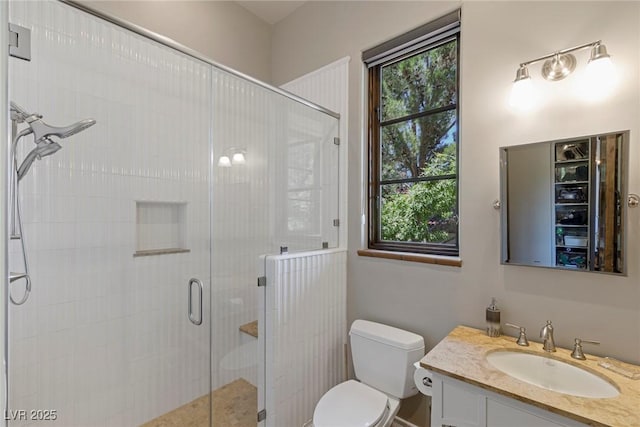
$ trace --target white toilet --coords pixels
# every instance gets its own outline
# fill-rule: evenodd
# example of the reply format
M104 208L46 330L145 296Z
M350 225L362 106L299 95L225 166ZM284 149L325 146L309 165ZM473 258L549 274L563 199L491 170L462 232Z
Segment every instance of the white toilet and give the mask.
M399 408L399 400L419 393L413 380L414 364L424 356L424 341L422 337L413 333L389 326L364 320L355 320L351 326L350 338L355 375L360 382L351 380L339 384L324 394L317 404L313 416L313 427L386 427L390 426Z

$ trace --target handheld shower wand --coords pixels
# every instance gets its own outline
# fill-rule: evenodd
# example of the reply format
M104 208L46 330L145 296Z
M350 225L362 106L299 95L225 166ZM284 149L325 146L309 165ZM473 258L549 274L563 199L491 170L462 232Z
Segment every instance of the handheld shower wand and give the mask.
M52 137L63 139L89 128L97 122L92 119L86 119L65 127L59 127L48 125L42 120L42 116L36 113L30 113L12 101L10 107L12 126L11 154L12 158L11 189L11 240L20 240L24 269L24 273L10 273L9 284L22 279L26 280L25 291L22 298L16 301L9 291L10 301L16 305L23 305L27 300L31 290L31 279L29 273L28 261L25 241L23 231L19 195L19 183L26 175L35 161L53 154L63 147L52 139ZM18 167L17 154L17 145L20 139L30 134L34 134L34 142L37 146L29 152ZM21 123L29 125L18 133L16 126Z
M18 181L22 180L31 167L33 163L36 159L39 160L56 152L62 148L58 143L52 141L48 138L44 138L41 142L37 143L36 147L28 153L18 169L17 170L17 177Z

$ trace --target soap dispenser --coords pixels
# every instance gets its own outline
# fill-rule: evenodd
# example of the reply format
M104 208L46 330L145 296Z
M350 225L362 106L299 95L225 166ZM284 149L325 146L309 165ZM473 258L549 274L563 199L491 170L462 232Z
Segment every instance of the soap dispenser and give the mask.
M491 304L487 307L486 312L486 319L487 325L486 332L489 337L498 337L501 335L500 312L496 305L496 299L495 297L491 299Z

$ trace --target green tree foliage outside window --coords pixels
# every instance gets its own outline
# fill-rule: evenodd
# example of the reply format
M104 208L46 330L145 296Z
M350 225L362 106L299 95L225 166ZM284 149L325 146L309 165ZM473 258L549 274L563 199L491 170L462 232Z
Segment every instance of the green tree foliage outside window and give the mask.
M384 242L404 242L433 244L452 247L457 251L458 228L457 191L457 153L458 129L457 125L458 71L457 37L445 43L392 63L381 65L379 76L380 103L378 107L379 145L378 150L379 162L378 195L378 240Z

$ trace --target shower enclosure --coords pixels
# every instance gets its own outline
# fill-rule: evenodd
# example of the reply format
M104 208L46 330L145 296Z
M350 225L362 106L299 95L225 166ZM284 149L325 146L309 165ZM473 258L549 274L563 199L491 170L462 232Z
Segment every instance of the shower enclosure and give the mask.
M8 304L8 402L4 420L9 426L45 425L76 426L191 425L255 425L266 398L264 348L255 335L263 320L258 305L265 289L255 285L265 266L264 255L338 247L339 121L336 114L208 61L192 51L108 17L99 17L64 1L15 2L9 4L9 22L31 30L31 61L9 59L9 98L27 110L42 113L48 123L65 124L92 117L97 123L77 135L56 154L36 161L20 181L21 212L32 288L28 300L19 306ZM20 238L8 241L9 271L23 271ZM15 149L20 160L29 154L37 141L28 135ZM6 281L9 291L17 300L25 291L25 280Z

